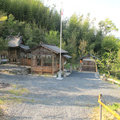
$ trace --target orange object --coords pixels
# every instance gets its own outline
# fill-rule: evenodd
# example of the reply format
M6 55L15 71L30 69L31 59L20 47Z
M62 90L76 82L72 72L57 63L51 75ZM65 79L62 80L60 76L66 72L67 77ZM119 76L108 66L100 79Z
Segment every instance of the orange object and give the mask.
M82 63L82 60L80 60L80 63Z

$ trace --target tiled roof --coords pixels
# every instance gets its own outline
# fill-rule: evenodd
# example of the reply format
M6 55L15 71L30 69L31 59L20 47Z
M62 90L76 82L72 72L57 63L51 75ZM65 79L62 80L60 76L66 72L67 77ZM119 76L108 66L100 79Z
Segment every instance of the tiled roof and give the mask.
M26 46L22 44L19 45L19 46L24 49L27 50L31 49L28 47L30 46Z
M11 47L16 47L20 45L18 44L20 44L22 40L21 37L15 36L10 37L6 38L11 40L8 42L8 46Z
M25 46L25 45L20 43L22 43L22 37L20 36L14 36L6 38L11 40L8 42L8 46L11 47L20 47L25 50L31 49L28 47L30 46Z
M62 56L68 59L72 58L72 57L68 55L64 55Z
M43 44L40 45L51 50L57 53L60 53L60 48L54 45L46 44L41 43ZM61 53L68 53L68 52L62 49L61 48Z
M79 59L79 60L83 59L87 57L92 57L94 59L100 59L98 57L94 56L89 53L88 54L77 59Z

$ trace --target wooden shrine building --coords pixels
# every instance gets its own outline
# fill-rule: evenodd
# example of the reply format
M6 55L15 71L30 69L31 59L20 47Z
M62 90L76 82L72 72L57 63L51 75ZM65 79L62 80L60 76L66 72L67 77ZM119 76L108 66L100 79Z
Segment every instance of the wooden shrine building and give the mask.
M8 43L8 48L9 46L8 51L8 57L7 58L9 63L13 63L17 64L19 62L21 64L23 64L27 63L26 66L27 64L31 65L31 60L29 63L29 58L28 61L25 60L26 59L30 57L28 57L29 55L29 53L27 53L27 50L31 49L29 48L30 47L25 45L22 37L20 36L9 36L6 38L10 40ZM23 59L24 58L24 61Z
M59 71L59 60L60 52L60 48L54 45L41 43L39 45L34 48L30 50L27 51L31 51L31 72L34 73L38 73L42 74L47 73L54 75L53 74ZM71 56L67 55L68 52L62 49L61 48L61 53L62 57L61 58L62 62L61 67L62 65L62 69L64 69L64 63L67 58L71 58Z
M22 37L20 36L9 36L7 39L11 40L8 43L9 48L8 49L8 55L7 57L8 63L17 64L19 63L19 65L29 66L31 67L31 71L32 73L36 73L41 74L48 73L53 75L55 73L59 71L59 64L60 48L54 45L41 43L35 47L31 49L27 46L25 45ZM67 58L68 59L72 57L68 55L67 56L68 52L62 49L61 50L61 59L62 61L61 68L64 69L64 64Z
M88 54L79 58L81 65L82 72L83 71L88 71L97 72L97 65L95 60L100 58L97 58L99 57L94 56L89 53Z

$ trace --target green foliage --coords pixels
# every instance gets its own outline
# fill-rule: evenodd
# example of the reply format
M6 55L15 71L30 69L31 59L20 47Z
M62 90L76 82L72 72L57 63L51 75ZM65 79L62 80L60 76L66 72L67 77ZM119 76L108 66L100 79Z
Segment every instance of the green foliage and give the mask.
M120 109L120 103L115 103L113 104L108 106L111 110L116 111L119 109Z
M100 21L99 23L99 27L101 31L102 31L104 36L108 35L108 33L110 33L112 31L118 31L118 29L112 21L108 18L107 17L104 21Z
M61 45L60 44L60 37L58 33L58 31L52 31L52 30L48 33L46 33L46 42L49 44L55 44L57 46Z
M117 51L119 46L118 45L116 41L118 40L113 36L106 36L103 40L102 44L102 48L106 51L107 50L108 51L112 51L110 52L114 51Z
M100 61L99 59L98 62L100 65L101 69L108 72L108 78L110 75L110 71L113 69L110 69L115 67L115 64L117 61L116 62L117 58L117 52L119 48L119 47L116 41L117 39L115 37L111 36L107 36L103 39L102 46L102 53L103 53Z
M48 30L57 30L59 29L60 15L57 11L56 12L55 6L51 9L48 7L44 6L44 4L39 0L40 1L36 0L1 0L0 3L0 10L4 10L2 11L7 12L8 15L11 14L16 17L15 18L15 19L20 21L24 21L31 24L35 22L35 25L36 23L38 27L41 27Z
M66 69L70 69L70 63L69 63L67 64L66 65Z
M7 47L8 40L5 39L5 40L2 38L0 38L0 52L4 50L7 50L8 46Z

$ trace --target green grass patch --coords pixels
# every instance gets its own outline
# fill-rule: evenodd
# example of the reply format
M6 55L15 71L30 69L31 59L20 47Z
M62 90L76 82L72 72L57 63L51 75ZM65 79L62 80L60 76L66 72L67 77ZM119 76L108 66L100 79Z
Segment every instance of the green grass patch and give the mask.
M4 113L2 108L0 108L0 117L5 115L4 114Z
M29 93L29 91L25 88L19 88L21 89L16 89L8 90L7 93L13 94L17 96L20 96L24 93Z
M17 88L17 85L15 84L11 86L14 88Z
M4 101L0 99L0 105L5 103L4 102Z
M0 97L1 104L0 105L9 104L17 103L21 103L26 101L26 99L22 98L13 97L9 96L10 97L5 96L1 98Z
M116 110L120 109L120 103L115 103L112 105L108 105L108 107L114 111L118 111Z

